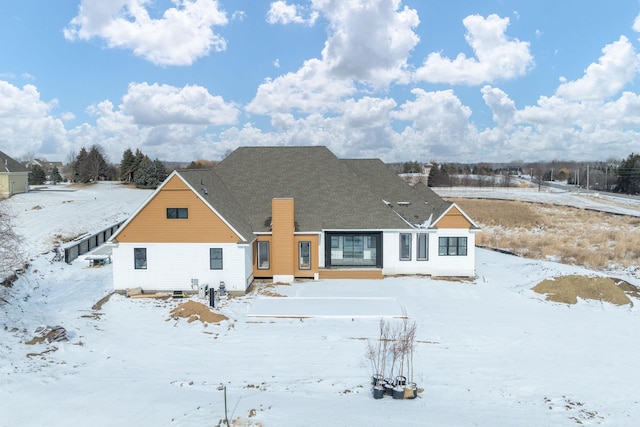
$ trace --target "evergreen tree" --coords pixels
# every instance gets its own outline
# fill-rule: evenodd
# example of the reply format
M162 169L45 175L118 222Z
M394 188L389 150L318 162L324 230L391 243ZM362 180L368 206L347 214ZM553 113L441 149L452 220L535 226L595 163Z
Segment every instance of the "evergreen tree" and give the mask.
M30 185L43 185L46 181L46 174L42 167L36 164L33 164L30 169L30 173L28 181Z
M120 181L127 183L132 183L134 180L134 176L137 164L137 159L130 148L129 148L124 151L122 159L120 165Z
M113 171L110 168L102 152L103 151L101 147L94 144L88 152L83 146L74 163L74 181L83 183L87 183L100 180L111 179Z
M447 186L450 184L450 178L445 166L432 162L432 167L430 171L428 182L428 186L432 187L436 187Z
M63 179L57 167L58 166L53 166L51 170L50 177L50 181L52 181L54 185L55 185L60 182L64 180Z
M616 191L627 194L635 194L640 193L640 155L632 153L628 158L623 161L617 171Z
M93 145L90 150L88 156L86 165L88 174L91 180L95 182L99 180L103 180L108 178L108 165L102 151L101 147L97 145Z
M417 161L412 161L410 162L405 162L403 165L403 173L420 173L422 172L422 168L421 164Z
M73 173L73 182L89 182L88 174L86 170L86 166L88 155L88 153L85 147L82 147L79 153L74 160L72 169Z
M155 188L159 185L167 178L168 174L165 166L163 162L156 158L153 163L154 163L155 175L158 182L158 184Z
M135 175L135 184L137 188L155 189L166 179L167 175L166 169L163 163L158 160L152 161L147 157L145 156L140 165Z

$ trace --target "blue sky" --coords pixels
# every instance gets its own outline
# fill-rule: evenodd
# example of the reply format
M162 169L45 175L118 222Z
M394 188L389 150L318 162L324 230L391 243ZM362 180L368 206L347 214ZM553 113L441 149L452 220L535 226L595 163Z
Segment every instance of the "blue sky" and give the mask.
M532 1L484 0L313 0L309 1L201 0L109 0L53 1L24 0L4 3L0 21L0 150L17 159L33 157L64 161L83 147L99 144L111 162L119 162L125 149L139 149L154 159L183 161L220 159L229 151L243 145L324 145L343 158L379 157L385 161L490 162L554 160L598 160L623 159L640 148L640 54L640 1L619 0L614 3L595 0Z

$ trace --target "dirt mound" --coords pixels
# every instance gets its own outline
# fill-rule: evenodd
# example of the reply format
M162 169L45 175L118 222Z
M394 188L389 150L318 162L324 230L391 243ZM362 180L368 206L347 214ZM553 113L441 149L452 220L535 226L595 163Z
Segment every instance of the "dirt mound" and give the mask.
M179 318L186 318L188 323L198 320L204 323L218 323L228 319L226 316L212 312L206 305L190 300L179 305L172 310L171 311L171 318L176 320Z
M606 277L591 277L576 275L568 275L544 280L533 288L534 291L541 294L546 294L546 299L550 301L571 304L576 304L578 298L605 301L616 305L633 304L625 293L624 284L628 285L629 289L634 288L637 293L637 288L623 281Z

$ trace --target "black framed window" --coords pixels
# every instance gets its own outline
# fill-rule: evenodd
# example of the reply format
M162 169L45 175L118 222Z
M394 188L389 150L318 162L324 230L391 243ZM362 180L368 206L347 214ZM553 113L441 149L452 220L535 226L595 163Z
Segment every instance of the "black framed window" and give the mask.
M311 241L299 241L299 269L304 270L311 269Z
M407 233L400 233L400 260L411 260L411 242L412 238L411 234Z
M382 268L382 232L336 232L332 231L325 234L325 241L329 242L325 246L325 267L373 267Z
M188 208L167 208L166 211L166 218L169 219L187 219L188 217Z
M215 270L222 270L223 268L223 249L221 248L210 248L210 269Z
M257 241L257 263L258 269L269 269L270 267L269 241Z
M417 238L417 260L428 260L428 233L418 233Z
M146 248L134 248L134 268L137 269L146 269L147 267L147 253Z
M439 256L467 256L467 237L439 237Z

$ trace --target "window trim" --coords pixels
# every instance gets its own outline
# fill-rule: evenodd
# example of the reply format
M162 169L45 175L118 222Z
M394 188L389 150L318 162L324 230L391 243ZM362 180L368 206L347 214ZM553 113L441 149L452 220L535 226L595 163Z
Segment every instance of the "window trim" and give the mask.
M257 244L257 255L256 259L257 269L262 270L269 270L270 268L270 247L269 243L271 242L264 240L266 241L258 241ZM267 266L261 266L260 260L260 256L261 254L265 249L261 250L261 246L266 247L266 261Z
M298 248L298 257L299 261L298 268L300 270L310 270L311 268L312 260L311 256L312 252L311 247L311 241L299 241ZM303 263L302 247L305 243L308 247L308 252L307 256L308 260L306 264Z
M133 254L134 258L134 269L137 270L146 270L147 268L148 261L147 256L147 249L145 248L134 248ZM138 257L139 254L144 254L144 263L141 265L139 265L138 260L143 258Z
M439 247L438 252L439 256L468 256L468 241L467 237L457 236L446 237L442 236L444 237L439 237ZM455 242L455 244L451 243Z
M416 259L419 261L427 261L429 258L429 240L428 233L419 233L417 234L416 243ZM424 238L424 257L420 257L421 250L420 243L422 238L423 240Z
M188 219L188 208L166 208L166 218L169 219Z
M411 261L412 257L412 233L399 233L399 261ZM408 249L408 256L403 256L403 252ZM403 245L403 238L408 238L408 241L404 242L407 243Z
M325 268L360 268L364 267L371 268L383 268L383 233L379 231L363 232L365 231L344 231L326 231L324 235L325 241L324 249L325 263ZM373 258L363 258L361 263L356 262L347 264L340 262L342 258L333 259L332 252L340 252L344 255L344 248L343 241L345 237L352 237L354 236L364 236L363 246L364 252L369 251ZM367 241L371 243L372 248L367 248Z
M223 248L210 248L210 270L223 270L224 263L223 262ZM214 261L218 261L219 260L220 267L214 267ZM214 258L214 253L217 253L215 252L219 252L219 258Z

